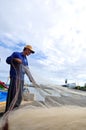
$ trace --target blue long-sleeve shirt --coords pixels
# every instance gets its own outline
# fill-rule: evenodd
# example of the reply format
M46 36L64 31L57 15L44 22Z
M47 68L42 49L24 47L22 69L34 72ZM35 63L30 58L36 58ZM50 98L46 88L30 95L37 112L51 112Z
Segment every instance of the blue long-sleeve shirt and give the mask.
M11 56L7 57L6 61L9 65L10 63L10 77L15 77L19 74L20 74L23 81L24 77L24 73L25 74L23 70L22 69L21 64L18 63L13 60L14 58L18 58L22 60L22 64L26 66L28 66L28 61L26 56L24 56L22 52L14 52ZM20 70L20 68L21 68L21 69Z

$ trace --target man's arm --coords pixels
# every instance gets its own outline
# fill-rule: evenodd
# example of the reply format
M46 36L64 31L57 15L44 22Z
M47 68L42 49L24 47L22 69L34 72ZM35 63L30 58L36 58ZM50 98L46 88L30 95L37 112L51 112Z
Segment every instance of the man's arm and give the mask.
M11 62L16 62L21 64L22 62L22 61L18 56L17 54L19 53L14 52L11 56L7 57L6 62L6 63L11 64L13 63Z

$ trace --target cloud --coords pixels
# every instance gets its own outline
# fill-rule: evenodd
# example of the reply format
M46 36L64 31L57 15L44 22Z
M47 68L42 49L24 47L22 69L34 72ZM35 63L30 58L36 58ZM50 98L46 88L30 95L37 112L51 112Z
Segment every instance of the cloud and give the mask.
M85 82L85 74L86 70L85 68L86 60L85 62L86 56L85 57L86 47L86 38L85 33L86 35L86 29L85 25L86 21L85 17L86 13L86 4L85 0L52 0L36 0L38 1L32 0L14 0L16 1L8 0L3 0L0 4L0 48L1 52L0 56L2 60L0 62L2 70L4 70L5 65L6 67L6 74L8 71L8 66L5 62L6 57L10 55L12 52L17 50L21 51L24 45L27 44L31 44L35 50L36 53L28 58L30 64L30 68L33 74L39 83L64 83L65 78L68 78L70 80L75 82L76 80L80 82Z

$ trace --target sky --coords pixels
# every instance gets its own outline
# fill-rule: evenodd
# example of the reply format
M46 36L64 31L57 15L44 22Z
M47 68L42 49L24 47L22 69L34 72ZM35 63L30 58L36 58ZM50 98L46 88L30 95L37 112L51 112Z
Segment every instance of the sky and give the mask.
M32 45L35 51L35 54L31 55L28 57L29 67L32 74L37 83L41 84L64 84L66 78L68 81L68 83L75 83L79 85L85 84L86 82L86 27L86 0L0 0L0 59L1 57L0 64L0 80L7 82L8 80L10 67L6 62L6 58L10 55L15 51L17 51L21 52L24 46L27 45ZM30 82L29 81L26 76L25 78L26 82Z

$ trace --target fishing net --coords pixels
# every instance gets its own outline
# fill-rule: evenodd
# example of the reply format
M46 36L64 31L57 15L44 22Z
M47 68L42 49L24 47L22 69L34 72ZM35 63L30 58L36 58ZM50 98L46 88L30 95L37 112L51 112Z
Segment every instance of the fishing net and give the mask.
M43 85L38 85L32 76L28 67L24 66L22 66L24 70L32 84L28 86L25 86L23 92L23 100L19 108L17 109L12 110L14 111L9 111L4 115L3 116L0 121L0 129L4 130L8 130L6 129L2 129L4 125L6 122L7 121L9 125L9 130L17 130L15 129L22 130L29 130L27 129L34 130L51 130L53 129L51 125L51 129L50 126L49 128L50 124L48 121L50 117L50 121L54 123L54 120L58 115L55 116L55 114L63 111L65 112L63 107L62 106L66 105L68 109L71 105L73 106L86 107L86 93L84 92L76 91L72 89L65 88L61 86ZM45 121L47 122L44 129L43 128L43 124L41 124L40 120L45 122ZM58 130L57 127L56 123L56 129L54 126L54 130ZM62 109L58 111L57 113L57 109L58 108L60 108ZM74 107L74 110L76 110L76 107ZM32 129L32 127L33 123L35 126L34 125ZM51 120L51 116L53 119L53 120ZM48 119L48 120L45 119L49 118ZM54 108L56 109L51 109ZM54 113L51 112L53 111ZM52 117L54 116L54 118ZM42 120L41 118L42 116ZM32 126L31 124L32 122ZM37 126L36 124L37 122Z

